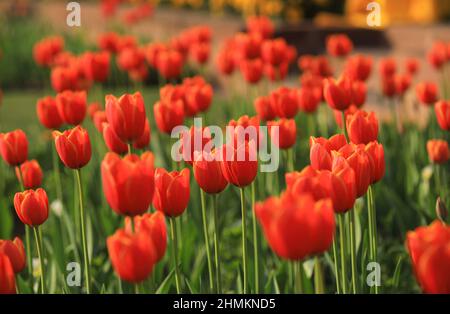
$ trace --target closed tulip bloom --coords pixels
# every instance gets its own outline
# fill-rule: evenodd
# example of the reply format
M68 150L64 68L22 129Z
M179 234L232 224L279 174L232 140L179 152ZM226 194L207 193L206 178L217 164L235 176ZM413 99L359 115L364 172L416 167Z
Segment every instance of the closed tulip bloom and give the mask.
M216 158L216 154L221 152L213 149L210 153L205 151L197 155L193 165L194 178L202 190L209 194L216 194L221 192L228 186L228 182L224 176L221 167L221 162Z
M158 211L152 213L146 213L142 215L134 216L133 218L129 217L125 217L125 228L127 232L132 233L133 227L132 229L131 219L134 219L134 229L137 234L142 232L147 233L148 237L152 240L155 248L156 258L155 262L159 262L164 256L166 251L167 245L167 230L165 218L164 214Z
M286 62L288 57L287 53L288 51L288 47L286 41L281 38L277 38L279 39L267 40L264 41L261 47L262 58L264 62L276 66L278 66L284 62Z
M188 107L193 108L195 112L204 112L208 110L211 104L213 95L213 90L210 84L197 84L186 88L185 95L185 100Z
M145 62L145 55L144 50L138 47L129 47L122 49L117 56L116 61L119 68L124 71L130 71L136 69L142 64Z
M15 274L12 265L8 256L2 253L0 253L0 294L16 294Z
M348 108L352 103L352 82L348 77L344 77L337 81L333 79L325 79L324 86L324 97L329 106L334 109L342 111Z
M431 162L435 163L440 164L446 163L448 161L450 157L450 153L448 143L444 140L433 139L428 141L426 146L427 148L428 155Z
M408 232L406 238L406 244L416 278L422 289L425 293L446 294L450 294L450 268L442 266L450 264L450 227L444 224L440 221L436 220L431 225L418 227L413 231Z
M435 110L436 117L439 125L443 130L450 131L450 102L448 101L440 101L436 103L434 108Z
M353 208L357 195L357 185L355 172L348 162L347 162L342 159L333 163L332 171L324 170L319 173L319 180L333 201L333 208L336 213L343 213Z
M262 203L257 203L255 207L256 215L262 227L266 239L269 245L274 252L283 259L294 260L303 260L307 257L323 253L328 250L332 243L335 230L335 222L334 213L331 199L326 199L317 201L309 194L302 194L293 196L288 193L284 193L280 198L271 197ZM310 239L305 242L304 239Z
M379 72L382 79L384 79L388 77L391 77L395 75L397 71L397 64L394 58L382 58L379 63Z
M106 103L105 108L108 121L117 136L124 142L130 142L140 138L144 131L146 118L144 101L140 92L136 92L135 94L125 94L118 98L112 95L108 95L104 98Z
M138 283L144 281L151 273L156 262L157 256L156 248L152 240L147 233L142 231L134 233L127 232L123 229L119 229L111 236L107 238L107 247L110 259L116 274L123 280L132 283Z
M374 112L366 112L362 110L359 110L354 113L346 116L346 126L349 138L352 143L359 144L368 144L369 142L376 141L378 136L378 121L376 117Z
M103 133L103 129L104 123L107 123L107 119L106 112L101 110L96 112L95 112L93 116L93 122L97 130L101 133Z
M247 115L243 115L237 120L233 119L229 121L228 126L233 127L232 131L234 132L234 138L235 144L240 144L240 142L253 140L256 144L256 148L259 148L260 143L262 143L264 137L264 133L260 131L260 121L258 116L254 116L250 117ZM227 132L231 131L230 128Z
M344 134L336 134L328 139L321 137L316 138L314 137L310 137L309 145L310 149L310 162L312 167L317 170L331 170L332 166L332 158L331 151L338 151L339 149L347 144Z
M192 165L195 158L195 153L200 153L204 151L207 144L210 148L212 145L212 143L208 145L211 141L211 134L209 128L205 127L199 128L201 127L192 126L189 130L189 132L185 132L181 133L180 137L181 143L181 148L180 150L184 161Z
M118 214L129 216L139 215L145 213L148 209L151 203L154 191L154 186L155 182L154 175L154 165L153 167L154 158L152 153L148 152L140 156L129 154L122 158L118 155L114 153L107 153L104 158L101 165L101 169L103 189L106 199L113 210Z
M382 78L381 83L381 87L383 95L389 98L391 98L395 96L396 94L396 89L395 78L392 76L388 76L390 77Z
M64 48L64 39L58 36L49 37L45 38L38 42L33 46L33 57L35 61L38 65L48 67L53 65L54 61L58 54L62 52Z
M364 104L366 100L367 88L365 83L361 81L353 81L352 84L352 105L353 105L359 108Z
M47 220L49 212L48 203L48 198L45 190L39 188L36 190L27 190L23 192L19 192L15 194L14 201L14 206L17 214L20 220L25 224L32 227L38 226L42 224Z
M173 128L180 125L184 122L184 103L180 100L172 102L162 100L157 102L154 106L154 115L156 124L159 130L164 133L170 134Z
M308 113L312 113L316 112L322 98L322 90L319 88L303 87L299 89L298 94L298 103L299 107L303 112Z
M406 72L410 75L415 75L418 71L420 67L420 63L419 63L418 59L412 58L407 58L409 59L405 60L405 64Z
M269 17L261 15L262 16L251 16L246 19L246 26L248 33L253 34L257 34L261 36L263 38L271 38L273 35L275 28L273 23L270 19Z
M111 127L110 124L105 122L104 124L103 122L103 132L102 130L103 138L104 140L106 145L110 151L119 154L124 154L128 152L128 145L121 140L114 132Z
M166 216L173 217L180 216L185 210L189 202L190 192L190 172L188 168L186 168L181 171L175 171L169 172L161 167L155 170L155 191L153 199L153 206L159 211L163 212Z
M422 82L416 85L416 95L420 102L428 106L432 105L437 101L438 97L438 89L437 85L433 82Z
M326 44L327 51L331 56L340 57L344 57L348 55L353 49L353 44L349 37L347 35L343 34L334 34L327 37Z
M65 67L59 66L52 68L50 76L51 84L53 89L57 92L62 92L68 90L78 90L78 74L77 69L73 66L69 66Z
M378 141L373 141L365 146L365 151L368 155L370 159L371 169L371 185L381 180L385 173L385 165L384 150L383 145L377 142Z
M245 187L253 182L257 174L258 166L256 143L252 140L250 141L245 141L242 143L235 143L235 145L226 144L221 148L222 158L221 164L222 172L227 181L232 184L239 187Z
M268 96L258 96L254 101L254 107L258 117L262 120L265 121L272 120L276 118L276 114L274 109L271 104L270 99Z
M290 148L295 145L297 133L296 124L294 119L281 119L276 121L268 121L267 124L269 133L271 137L272 142L281 149L286 149ZM272 137L272 127L279 127L279 137Z
M83 167L90 161L91 157L91 145L89 135L87 131L80 126L75 127L75 128L67 130L62 133L58 131L54 131L53 135L55 142L56 149L61 160L66 167L73 169L79 169Z
M0 152L2 157L7 164L11 166L17 166L25 162L28 157L28 141L25 133L22 130L18 129L7 133L0 133Z
M299 105L298 104L298 97L297 90L285 87L281 87L276 90L270 93L270 98L271 104L274 109L278 117L290 119L293 118L297 114Z
M427 57L428 62L436 69L441 69L448 59L447 54L447 48L445 43L440 41L434 43L430 51L428 52Z
M265 76L273 82L278 81L284 80L285 79L288 72L289 66L290 65L286 62L283 63L277 66L272 65L268 63L264 64L263 69Z
M26 161L20 165L20 173L16 171L17 178L22 181L25 189L33 189L37 188L41 186L43 177L43 173L41 168L39 164L36 160L29 160L31 161Z
M61 117L59 113L57 108L56 101L53 97L48 96L38 100L36 109L38 118L41 124L48 129L58 129L64 122Z
M190 55L192 59L198 63L203 65L203 64L207 63L207 62L209 58L211 48L210 43L195 43L190 47L189 52Z
M139 138L133 142L133 147L136 149L144 149L150 145L151 134L150 125L148 119L146 119L144 130L144 131L140 138Z
M108 78L110 65L110 56L109 52L103 51L95 53L91 52L88 52L83 55L83 61L84 69L88 78L91 80L99 82L104 82Z
M394 77L394 82L395 86L396 94L400 96L404 95L404 94L409 88L411 84L411 78L409 75L405 74L400 74L395 76Z
M74 92L68 90L57 94L56 98L56 102L59 114L65 123L73 125L77 125L81 124L84 119L86 115L87 109L87 95L85 91Z
M229 75L233 73L235 69L234 56L231 52L222 50L217 54L216 61L216 63L217 67L221 74L228 76Z
M327 190L323 188L323 182L319 179L319 175L320 171L315 170L312 166L307 166L299 172L297 171L286 173L285 178L287 187L286 191L295 195L298 195L307 193L311 194L316 201L325 198L329 198L329 194Z
M183 62L183 57L180 52L173 50L166 51L159 52L156 63L156 67L162 76L167 80L178 78L181 74L183 66L184 60Z
M25 251L23 243L21 239L16 236L13 241L7 240L0 240L0 254L3 254L9 257L11 263L15 274L22 272L21 271L25 268L26 264L26 258Z
M261 80L263 73L264 68L262 60L258 58L259 59L246 59L241 61L239 65L240 65L240 70L244 78L247 82L251 84L255 84L259 82Z
M344 71L351 79L361 81L366 81L369 77L371 73L372 65L373 61L370 56L366 57L362 55L357 55L350 57L347 61L346 66Z

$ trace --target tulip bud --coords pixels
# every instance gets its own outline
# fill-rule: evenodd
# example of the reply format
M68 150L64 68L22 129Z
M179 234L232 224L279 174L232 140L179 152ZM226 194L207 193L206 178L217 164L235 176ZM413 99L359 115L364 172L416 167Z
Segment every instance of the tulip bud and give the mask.
M16 212L20 220L25 224L32 227L38 226L42 224L47 220L49 212L48 203L48 199L45 190L39 188L36 190L27 190L23 192L19 192L15 194L14 200L14 204Z
M22 180L25 189L35 189L41 186L43 177L43 173L41 168L39 164L35 159L30 161L25 161L20 167L20 173L18 168L16 174L18 180Z
M25 133L22 130L18 129L7 133L0 133L0 153L2 157L7 164L11 166L17 166L23 163L27 159L28 155L28 141Z
M194 177L201 189L207 193L212 194L216 194L221 192L228 186L228 182L224 176L221 167L220 161L216 160L216 154L221 152L214 150L210 152L204 151L198 154L194 161L193 166Z
M153 200L153 206L159 211L163 212L166 216L173 217L180 216L186 209L189 201L190 193L190 173L188 168L186 168L181 171L175 171L169 172L161 167L155 170L155 192Z
M68 124L75 125L81 124L85 117L87 109L86 99L87 95L85 91L75 92L67 90L60 93L56 95L56 102L59 113L64 122Z
M244 187L252 183L256 177L258 168L257 151L257 147L254 140L250 140L243 143L237 143L233 146L229 144L225 144L221 149L222 156L221 167L224 176L229 183L239 187Z
M154 115L156 124L159 130L164 133L170 134L174 127L182 124L184 120L184 106L182 101L180 100L173 102L167 102L162 100L157 102L154 106Z
M56 149L61 160L66 167L73 169L79 169L83 167L90 161L91 157L91 145L88 132L80 126L75 127L75 128L67 130L62 133L58 131L54 131L53 134L55 141Z
M22 240L16 236L13 241L7 240L0 240L0 254L4 254L4 255L8 256L13 268L15 274L19 273L25 268L26 264L26 258L24 246Z
M438 89L436 84L432 82L421 82L423 83L419 83L416 87L416 94L419 101L425 105L430 106L436 102L438 98Z
M338 57L344 57L348 55L353 49L353 44L349 37L347 35L343 34L334 34L327 37L326 44L327 51L331 56Z
M38 100L37 105L37 115L40 122L43 126L49 129L58 129L64 122L59 114L55 99L50 96L48 96Z
M293 118L297 114L299 105L298 102L298 95L297 90L285 87L281 87L276 90L271 92L270 97L271 106L279 117L289 119Z
M255 84L259 82L261 80L263 73L263 64L262 60L258 58L259 59L247 59L243 60L239 63L239 67L242 75L247 82L251 84Z
M354 113L346 115L346 126L349 138L352 143L357 144L368 144L369 142L376 141L378 136L378 121L376 118L375 113L372 112L368 113L362 110L359 110Z
M450 101L440 101L436 103L434 108L436 116L438 123L441 128L442 129L446 131L450 131Z
M281 149L288 149L295 145L297 134L296 124L294 119L281 119L277 121L268 121L267 124L269 133L271 137L273 143ZM279 127L279 137L272 137L272 131L271 131L273 127Z

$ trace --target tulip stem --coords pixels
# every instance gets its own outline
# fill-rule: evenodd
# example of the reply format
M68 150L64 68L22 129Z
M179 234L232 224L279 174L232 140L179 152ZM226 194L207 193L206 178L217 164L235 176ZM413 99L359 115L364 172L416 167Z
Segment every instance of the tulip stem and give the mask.
M289 148L286 152L287 156L287 168L288 172L290 172L294 171L294 163L293 152L293 148Z
M214 290L214 279L212 267L212 262L210 248L210 242L209 238L207 222L206 209L205 192L200 188L201 203L202 215L203 230L204 236L207 259L208 271L209 277L210 291L213 292Z
M314 272L314 279L315 293L318 294L324 294L325 290L324 288L323 273L320 261L320 257L318 256L315 257Z
M79 212L82 239L83 253L85 268L86 291L88 295L91 293L90 284L91 280L90 279L90 268L88 252L86 233L85 226L85 213L83 203L83 194L81 178L81 169L75 170L77 179L79 196L79 206L80 214Z
M342 286L342 290L343 294L347 294L347 286L346 279L347 281L346 268L346 261L345 238L345 227L343 222L343 218L341 214L338 214L338 220L340 236L340 248L341 266Z
M352 286L353 294L357 294L356 279L356 251L355 230L355 226L356 220L355 209L351 209L349 213L350 215L350 235L351 257L351 264L352 282Z
M247 269L247 248L246 221L245 200L245 192L244 187L241 187L240 190L241 204L242 226L242 250L243 272L243 293L246 294L247 292L247 278L248 274Z
M254 259L255 292L257 295L259 292L259 261L258 234L257 225L256 214L254 209L255 203L255 182L252 182L251 187L251 198L252 196L251 203L252 207L251 209L252 213L253 235Z
M169 218L171 231L172 249L172 253L174 261L175 272L175 276L176 288L178 294L182 293L181 292L180 285L180 274L179 270L177 250L178 250L177 245L177 237L175 227L175 217L171 217Z
M342 127L344 135L347 141L348 141L348 135L346 127L346 122L345 111L343 111L345 110L341 111L342 121Z
M372 232L369 243L370 243L372 255L372 261L375 262L377 261L377 247L376 214L376 210L374 206L373 194L373 190L371 184L368 188L367 196L368 202L368 217L369 231L371 230ZM376 285L375 284L374 289L375 294L378 294L378 286Z
M340 288L340 284L338 266L338 260L337 249L336 238L336 234L335 237L333 239L332 247L333 253L333 257L335 276L336 286L336 290L337 294L339 294L341 293Z
M218 200L218 196L217 194L213 196L213 204L214 226L214 237L215 259L215 265L216 283L217 293L221 294L222 292L221 275L221 267L220 254L219 249L220 251L219 242L219 230L218 217L217 206Z
M132 150L131 145L130 143L127 144L128 150L128 154L131 155L132 154Z
M33 228L37 251L40 264L40 274L41 280L40 278L41 289L41 293L44 294L46 293L45 283L44 264L42 246L42 240L40 236L39 230L39 226Z
M295 293L300 294L304 293L303 292L303 286L302 282L303 272L303 265L302 261L295 261L293 262L294 274L294 285Z

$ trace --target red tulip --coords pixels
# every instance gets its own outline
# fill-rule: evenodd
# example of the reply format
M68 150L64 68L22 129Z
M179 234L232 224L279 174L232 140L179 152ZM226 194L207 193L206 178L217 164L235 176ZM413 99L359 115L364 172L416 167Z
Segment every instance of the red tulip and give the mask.
M52 65L57 55L63 51L64 47L64 39L58 36L54 37L48 37L36 43L33 48L33 55L35 62L39 65L48 67Z
M376 141L378 136L378 121L376 117L374 111L369 113L362 110L359 110L354 113L346 116L346 126L348 134L350 141L356 144L368 144L369 142Z
M101 34L98 39L98 45L101 50L105 50L113 54L118 52L118 48L119 36L117 33L113 32L106 32L108 33Z
M156 124L159 130L164 133L170 134L173 128L180 125L184 122L184 106L183 101L180 100L172 102L162 100L157 102L154 106L154 115Z
M106 112L101 110L96 112L95 112L93 116L93 122L97 130L101 133L103 133L103 127L104 123L107 123L107 119Z
M26 258L25 251L23 243L21 239L16 236L13 241L7 240L0 240L0 255L2 254L6 255L9 259L12 265L13 269L16 274L21 272L25 267L26 265Z
M55 99L50 96L42 98L37 101L37 115L40 122L43 126L49 129L58 129L64 122L59 114Z
M65 123L73 125L77 125L81 124L84 119L86 115L87 109L87 95L85 91L74 92L69 90L57 94L56 99L56 103L59 113L61 117Z
M344 77L337 81L333 79L326 79L324 85L324 97L329 106L334 109L342 111L348 108L352 103L352 82L348 77Z
M221 192L227 187L228 183L222 171L221 166L221 162L217 160L216 156L220 151L213 150L209 152L204 151L197 156L193 163L193 170L195 179L202 190L210 194L216 194Z
M89 105L87 108L87 112L89 117L93 120L94 119L94 115L98 112L103 110L102 109L101 105L97 102L94 102L90 104Z
M407 233L406 240L407 249L410 256L415 275L422 289L426 293L450 294L450 275L449 268L442 266L450 264L450 227L436 220L429 226L423 227L419 227L414 230Z
M364 81L368 79L371 73L372 65L373 61L371 57L366 57L362 55L356 55L349 58L347 61L344 72L353 80Z
M411 84L411 78L410 76L406 74L401 74L403 75L398 75L394 76L394 81L396 93L401 96L408 90Z
M444 140L433 139L428 141L426 146L430 161L434 163L441 164L445 163L449 160L450 156L450 153L448 143Z
M233 119L229 121L228 126L234 129L228 129L227 132L232 131L234 134L234 138L235 144L240 144L240 142L254 140L257 148L258 148L263 139L264 134L260 130L260 119L256 116L250 117L247 115L243 115L237 120Z
M151 136L150 125L148 119L146 119L145 124L144 131L140 138L134 141L133 143L133 147L136 149L144 149L150 145L150 140Z
M155 193L153 199L153 205L156 210L163 212L166 216L173 217L180 216L186 209L189 201L190 193L190 173L188 168L186 168L181 171L175 171L169 172L161 167L155 170Z
M288 50L288 46L285 40L281 38L270 40L266 40L262 43L261 50L262 58L264 62L270 64L274 66L278 66L283 63L287 61L288 55L287 56Z
M426 105L430 106L434 104L438 99L438 89L437 85L433 82L423 82L416 85L416 94L419 101Z
M41 186L43 177L43 173L41 168L39 164L36 160L26 161L20 165L20 174L17 167L16 173L18 180L22 180L25 189L33 189L37 188Z
M239 187L244 187L252 183L256 177L258 168L257 151L257 146L254 140L248 141L238 142L233 146L229 144L225 144L221 149L222 158L221 163L221 168L224 176L229 183Z
M78 72L76 68L72 65L66 67L60 66L55 67L51 71L51 78L50 76L52 88L57 92L62 92L68 90L78 90Z
M147 232L142 231L134 233L127 232L123 229L119 229L111 236L107 238L107 246L110 259L114 269L118 276L123 280L132 283L138 283L143 281L150 275L157 260L157 250L153 241Z
M447 48L445 43L443 42L435 42L430 50L427 55L428 62L436 69L441 69L442 67L446 62L448 58L447 53Z
M122 158L118 155L114 153L107 153L102 162L101 167L103 190L108 203L115 212L122 215L133 216L145 213L149 208L153 197L155 180L154 177L154 170L153 166L154 158L152 153L148 152L140 156L130 154Z
M312 113L316 112L322 98L322 89L318 88L303 87L299 89L298 94L298 100L299 108L304 112L308 113Z
M262 16L251 16L246 19L246 26L248 33L253 34L257 34L263 38L271 38L274 32L274 26L271 20L266 16L260 15Z
M390 77L382 78L381 84L383 95L389 98L391 98L396 95L396 87L395 78L392 76L388 76Z
M251 84L255 84L259 82L262 77L263 73L263 63L261 59L245 59L240 62L240 70L244 78L247 82Z
M377 141L373 141L365 146L365 151L368 155L370 159L371 169L371 185L381 180L385 173L385 165L384 150L383 145L378 143Z
M261 36L258 34L252 34L238 33L235 37L235 45L237 62L247 60L260 60L261 56L261 46L263 41Z
M157 59L156 63L156 67L162 76L167 80L178 78L181 74L183 66L183 56L178 51L172 50L164 51L159 53Z
M117 56L117 64L120 69L124 71L131 71L131 70L139 68L141 65L145 63L145 56L144 49L137 47L128 47L123 49L122 49L118 55Z
M320 254L328 250L332 243L335 230L335 221L332 201L328 199L317 201L309 194L302 194L294 196L288 193L284 193L280 198L271 197L262 203L257 203L255 207L256 215L263 229L264 234L272 250L279 256L285 259L294 260L302 260L309 256ZM310 239L307 241L302 241L305 239Z
M91 53L93 52L88 52L83 55L83 59L84 67L87 77L91 80L99 82L103 82L107 80L109 74L110 60L110 56L109 52L103 51L104 52Z
M281 149L286 149L290 148L295 145L297 133L296 124L294 119L281 119L277 121L268 121L267 124L269 133L272 139L273 143ZM279 137L272 137L272 127L279 127Z
M298 97L297 90L285 87L281 87L271 92L270 97L271 105L278 117L291 119L297 114L299 105L298 104Z
M2 253L0 253L0 294L15 294L16 292L15 276L12 265L8 256Z
M142 135L144 131L146 118L144 101L140 92L136 92L135 94L124 94L118 99L112 95L107 95L105 98L106 103L105 108L107 119L116 135L124 142L130 142L139 139Z
M263 71L266 77L268 78L272 81L280 81L286 78L287 72L288 74L289 64L285 62L278 65L280 66L276 66L269 64L264 64L263 67Z
M331 151L338 151L339 149L347 144L344 134L336 134L328 139L320 137L316 138L311 136L309 141L310 151L310 162L312 167L317 170L332 170L332 158Z
M91 145L88 132L80 126L75 127L75 128L67 130L62 133L58 131L54 131L53 134L55 141L56 149L61 160L66 167L73 169L79 169L83 167L90 161L91 157Z
M193 126L189 129L189 133L185 132L181 133L181 151L183 159L187 163L192 165L197 153L201 153L205 150L205 146L211 141L211 136L209 128L205 127L200 128L200 127Z
M379 70L381 78L383 79L394 76L396 74L397 70L397 64L394 58L382 58L379 63Z
M276 118L276 114L274 108L272 108L272 105L268 96L259 96L261 97L257 97L254 101L254 107L258 117L262 120L265 121L272 120Z
M196 43L191 46L189 50L189 54L191 55L192 59L198 63L203 65L203 64L207 63L207 62L209 58L211 48L209 43Z
M217 55L216 59L216 63L217 67L221 74L225 75L229 75L232 74L235 68L234 60L234 56L232 52L228 51L223 51L222 49Z
M190 109L190 111L195 112L203 112L207 111L211 104L213 95L213 90L210 84L202 83L200 84L192 84L186 87L185 92L185 100L186 104Z
M331 56L340 57L344 57L348 55L353 49L353 44L349 37L347 35L343 34L334 34L327 37L326 44L327 51Z
M334 116L337 125L341 130L343 125L342 116L342 112L338 110L333 110ZM355 105L351 105L349 108L344 111L345 120L349 115L350 115L355 113L360 110Z
M23 192L19 192L15 194L14 200L14 204L16 212L20 220L25 224L32 227L38 226L42 224L47 220L49 212L48 203L48 199L45 190L39 188L36 190L27 190Z
M120 154L124 154L128 152L128 145L121 140L115 133L112 129L109 123L106 122L102 124L102 132L105 143L109 150L115 153Z
M405 65L406 71L409 75L414 75L418 72L420 65L418 60L414 58L409 58L405 61Z
M440 101L436 103L434 108L435 110L436 117L439 125L443 130L450 131L450 102L448 101Z
M28 154L28 141L25 133L20 129L19 129L6 133L0 133L0 152L4 160L8 165L13 166L17 166L21 164L27 160Z

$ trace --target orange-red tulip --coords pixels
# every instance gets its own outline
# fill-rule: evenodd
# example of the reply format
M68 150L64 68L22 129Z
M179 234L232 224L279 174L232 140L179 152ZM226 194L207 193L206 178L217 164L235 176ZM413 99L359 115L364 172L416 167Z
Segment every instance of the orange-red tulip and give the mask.
M154 176L154 158L152 153L146 152L140 157L134 154L130 154L122 158L118 155L114 153L107 153L102 161L101 168L103 190L108 203L116 213L129 216L139 215L145 213L149 208L153 197L155 181Z
M12 265L8 256L2 253L0 253L0 294L14 294L16 293L16 289L15 276Z
M104 51L95 53L91 52L86 52L83 56L83 61L84 69L88 78L91 80L99 82L103 82L107 79L109 74L110 60L110 56L109 52Z
M216 160L216 154L221 152L213 149L210 153L205 151L200 154L197 154L196 158L193 164L193 170L195 179L202 190L210 194L216 194L221 192L228 186L228 182L224 176L221 167L220 161Z
M449 160L450 156L449 146L447 142L444 140L433 139L428 141L426 146L430 161L434 163L441 164L445 163Z
M310 162L312 167L317 170L332 170L332 151L338 151L339 149L347 144L344 134L336 134L328 139L321 137L316 138L311 136L309 141L310 151Z
M407 58L409 59L405 60L405 64L406 72L410 75L414 75L418 72L420 65L418 60L414 58Z
M286 149L290 148L295 145L297 133L296 124L294 119L282 119L275 121L268 121L267 124L269 133L274 144L281 149ZM279 127L279 137L272 137L272 127Z
M420 102L426 105L430 106L434 104L438 99L438 89L437 85L433 82L422 82L416 85L416 95Z
M447 47L445 43L440 41L434 43L430 51L428 52L427 57L428 62L436 69L441 69L442 67L446 62L448 58L447 53Z
M159 211L163 212L166 216L173 217L180 216L186 209L189 201L190 193L190 172L188 168L186 168L181 171L175 171L169 172L161 167L155 170L155 191L153 199L153 206Z
M443 130L450 131L450 101L440 101L436 103L434 108L435 110L436 117L439 125Z
M378 143L377 141L373 141L365 146L365 150L368 155L370 159L371 169L371 185L381 180L385 173L385 165L384 150L383 145Z
M328 36L326 40L326 45L327 51L331 56L340 57L344 57L348 55L353 49L353 44L349 37L347 35L343 34L335 34Z
M283 38L278 38L271 40L265 40L262 44L261 49L261 53L263 61L274 66L278 66L287 61L288 57L288 46L286 42Z
M274 25L270 19L269 17L262 15L260 16L251 16L246 19L246 26L248 33L253 34L257 34L263 38L271 38L274 32Z
M276 114L274 108L272 108L272 105L268 96L259 96L261 97L257 97L254 101L254 107L258 117L262 120L265 121L272 120L276 118Z
M209 58L211 48L209 43L195 43L190 47L189 52L189 53L193 60L197 62L199 64L206 64Z
M148 119L146 119L144 130L144 131L140 138L139 138L133 142L133 147L136 149L144 149L150 145L151 134L150 125Z
M271 105L278 117L290 119L293 118L297 114L299 106L298 99L298 94L297 90L285 87L280 87L270 93L270 97Z
M394 58L382 58L379 62L379 72L382 79L383 79L394 76L396 74L397 70L397 64Z
M180 100L172 102L162 100L157 102L154 106L154 115L156 124L159 130L164 133L170 134L173 128L180 125L184 122L184 106L183 101Z
M115 133L112 129L109 123L106 122L102 124L103 131L102 129L102 132L104 141L109 150L115 153L120 154L124 154L128 152L128 145L121 140Z
M408 232L406 238L406 244L411 260L415 275L422 289L426 293L450 294L450 269L443 265L449 265L450 261L450 227L436 220L429 226L422 226L417 228L413 231Z
M354 113L346 115L346 126L349 138L352 143L359 144L368 144L369 142L376 141L378 136L378 121L376 117L374 112L366 112L362 110L359 110Z
M84 119L86 115L87 109L87 95L85 91L74 92L68 90L57 94L56 99L56 104L60 115L64 122L71 125L77 125L81 124Z
M49 212L48 203L48 198L45 190L39 188L36 190L27 190L23 192L19 192L15 194L14 200L14 204L16 212L20 220L25 224L32 227L38 226L42 224L47 220Z
M9 257L11 263L15 274L22 272L21 271L25 268L26 264L26 258L25 251L23 243L21 239L15 236L14 240L0 240L0 254L3 254Z
M58 129L64 122L61 117L59 113L57 108L56 101L52 96L48 96L38 100L36 109L38 118L41 124L45 127L49 129Z
M356 55L349 58L347 61L345 68L345 72L352 80L365 81L370 77L371 72L373 60L370 56L366 57L362 55Z
M257 151L257 146L253 140L241 142L235 141L234 146L230 144L225 144L221 149L222 158L221 163L221 168L224 176L229 183L239 187L244 187L252 183L256 177L258 168Z
M25 133L22 130L18 129L7 133L0 133L0 153L2 157L7 164L11 166L17 166L21 164L27 160L28 154L28 141Z
M263 73L263 64L262 60L258 58L259 59L246 59L242 60L239 64L241 73L246 81L251 84L255 84L259 82L261 80Z
M16 174L18 179L21 179L25 189L33 189L37 188L41 186L43 177L43 173L41 168L39 164L36 160L29 160L31 161L26 161L20 165L20 174L19 172L19 168L16 168Z
M181 74L183 66L183 57L180 52L173 50L166 51L161 51L158 55L156 62L156 67L160 73L164 78L168 80L178 78Z
M324 86L324 97L329 106L334 109L342 111L348 108L352 103L352 82L348 77L344 77L337 81L333 79L325 79Z
M303 87L299 89L298 94L298 104L300 109L304 112L308 113L312 113L316 112L322 98L322 89L315 87Z
M197 153L201 153L204 151L205 147L211 140L211 136L209 128L205 127L199 128L201 127L192 126L189 131L189 133L182 133L180 138L182 142L181 143L181 149L182 156L184 161L191 165L192 165Z
M213 90L210 84L203 83L198 84L192 84L186 87L185 92L185 100L186 104L189 108L189 111L196 112L203 112L207 111L211 104L213 95Z
M396 94L400 96L404 95L404 94L409 88L411 84L411 77L407 74L399 74L394 76L394 82L395 86Z
M33 56L35 61L38 65L47 67L52 65L57 55L63 51L64 47L64 42L63 38L58 36L48 37L43 39L35 44L33 48Z
M66 67L60 66L52 68L50 77L51 81L52 88L57 92L62 92L66 90L78 90L78 73L75 67L71 65Z
M62 133L58 131L54 131L53 134L55 141L56 149L61 160L66 167L73 169L79 169L83 167L90 161L91 157L91 145L89 135L87 131L80 126L75 127L75 128L67 130Z

